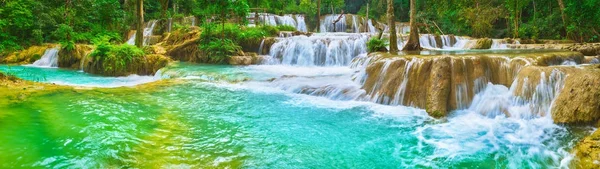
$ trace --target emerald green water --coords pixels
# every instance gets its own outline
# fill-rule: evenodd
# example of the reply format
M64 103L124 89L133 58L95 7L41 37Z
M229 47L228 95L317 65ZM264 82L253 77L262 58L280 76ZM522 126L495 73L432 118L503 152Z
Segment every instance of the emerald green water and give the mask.
M138 88L126 87L67 90L40 95L0 108L0 168L226 168L550 168L568 166L571 156L568 151L584 132L553 124L548 118L530 119L519 119L503 117L490 118L473 112L461 111L454 112L448 119L436 120L429 117L423 110L399 106L385 106L367 102L332 100L328 98L297 94L270 84L268 79L284 75L296 76L309 74L315 77L339 77L352 71L345 68L293 68L290 72L275 66L233 67L181 64L165 70L163 75L171 77L166 83ZM80 84L84 86L103 86L114 83L115 79L92 76L74 71L53 69L44 71L46 78L38 81L51 82L52 77L59 77L68 84ZM42 71L29 67L18 67L23 72ZM25 79L28 73L13 73ZM6 66L0 66L0 71L7 72Z

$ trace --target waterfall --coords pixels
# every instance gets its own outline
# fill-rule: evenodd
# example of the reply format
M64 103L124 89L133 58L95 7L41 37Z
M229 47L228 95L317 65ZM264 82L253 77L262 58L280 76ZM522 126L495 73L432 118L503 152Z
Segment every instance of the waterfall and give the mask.
M492 41L492 45L490 49L509 49L507 45L512 43L508 43L508 41L504 39L493 39ZM511 44L519 44L521 43L517 40L513 40L515 41Z
M440 42L436 39L435 35L429 34L420 34L420 38L419 39L421 47L428 49L441 50L456 50L467 49L469 48L468 44L474 40L472 40L466 37L455 36L445 35L439 35L440 37L441 42ZM404 44L407 42L407 38L404 42L402 39L398 39L398 43L400 48L404 46L399 44ZM443 46L438 46L441 45Z
M276 17L278 25L285 25L295 27L297 26L296 22L292 16L292 15L287 14L289 15L279 16Z
M32 65L38 67L47 67L54 68L58 67L58 57L59 48L51 48L46 50L39 60L35 61Z
M143 41L144 45L148 45L150 42L150 36L152 36L152 34L156 25L157 21L158 20L150 20L148 23L147 22L143 31L143 36L144 40ZM134 34L132 34L126 44L135 45L136 33L135 31Z
M262 42L261 43L258 50L258 55L262 55L263 53L263 51L265 39L264 39L260 41Z
M552 105L555 99L558 95L563 87L566 76L563 72L555 69L547 76L545 72L541 73L539 82L533 88L529 88L528 79L524 79L525 83L521 84L514 82L509 89L502 85L496 85L488 83L484 90L476 95L475 96L471 105L467 110L473 112L477 112L490 117L494 117L500 115L505 115L511 117L523 119L530 119L540 117L545 117L549 118ZM530 98L524 98L519 96L515 96L515 93L531 93ZM518 85L523 85L522 90L517 92Z
M370 33L377 33L377 30L373 24L371 19L368 19L369 34Z
M294 27L299 31L306 32L308 31L306 24L305 19L303 15L295 15L287 14L283 16L273 15L275 14L263 13L259 13L258 16L259 20L257 21L267 25L274 26L282 25L286 25ZM258 25L258 22L254 24Z
M347 27L346 24L346 15L342 15L342 16L338 22L334 24L332 23L340 17L340 15L335 15L329 14L331 15L326 15L324 19L320 21L320 32L324 33L325 32L346 32Z
M266 64L281 64L307 66L347 66L351 63L352 59L360 54L366 53L366 42L370 35L362 34L338 33L333 34L328 33L326 34L315 34L309 37L305 36L295 36L283 38L279 38L276 43L271 46L269 54L271 56L270 61Z
M296 27L297 30L303 32L308 32L307 25L306 27L305 19L303 15L295 15L297 24Z
M356 15L352 15L353 25L354 34L355 33L360 33L360 31L359 27L357 23L357 20Z
M171 32L172 28L172 18L168 18L168 21L167 32Z

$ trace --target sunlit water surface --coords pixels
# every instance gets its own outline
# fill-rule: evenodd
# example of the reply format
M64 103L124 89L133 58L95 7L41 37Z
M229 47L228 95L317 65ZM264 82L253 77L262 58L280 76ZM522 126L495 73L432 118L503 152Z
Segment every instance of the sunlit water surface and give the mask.
M509 118L504 116L488 117L467 110L454 112L447 119L437 120L430 118L423 110L399 106L387 106L366 102L332 100L328 98L297 94L287 89L294 84L278 85L271 84L272 78L289 77L298 77L298 83L306 83L307 79L329 77L324 79L343 79L354 71L344 67L330 67L254 66L242 67L186 64L182 63L162 70L156 77L139 77L113 78L94 76L71 70L0 66L0 71L7 72L28 80L69 85L106 87L129 86L152 81L162 78L181 79L181 83L144 89L126 87L105 89L91 89L57 92L35 97L0 108L0 168L18 167L53 168L92 168L125 167L146 168L153 167L188 168L440 168L543 168L567 166L572 157L569 153L575 142L590 129L568 128L553 124L549 118L526 119Z

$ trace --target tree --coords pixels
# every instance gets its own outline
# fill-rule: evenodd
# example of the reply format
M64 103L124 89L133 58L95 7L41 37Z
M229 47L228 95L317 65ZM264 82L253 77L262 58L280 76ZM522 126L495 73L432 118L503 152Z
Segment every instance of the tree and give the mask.
M321 0L317 0L317 12L316 19L317 23L316 21L316 26L315 31L318 32L320 28L320 23L321 7Z
M387 11L389 27L390 41L390 48L389 52L395 54L398 52L397 42L396 27L395 21L394 14L393 0L387 0L388 4L387 5Z
M421 49L420 43L419 40L419 34L415 16L416 14L416 0L410 0L410 33L408 42L404 45L403 51L420 51Z
M160 0L161 10L161 19L163 19L167 18L166 15L166 13L168 9L169 0Z
M367 0L366 5L366 14L364 26L364 32L369 32L368 24L369 18L369 10L370 0Z
M139 0L135 1L138 3L136 4L137 10L136 12L137 16L137 29L136 34L135 45L140 48L144 47L143 46L143 38L144 21L143 14L144 16L143 9L143 0Z

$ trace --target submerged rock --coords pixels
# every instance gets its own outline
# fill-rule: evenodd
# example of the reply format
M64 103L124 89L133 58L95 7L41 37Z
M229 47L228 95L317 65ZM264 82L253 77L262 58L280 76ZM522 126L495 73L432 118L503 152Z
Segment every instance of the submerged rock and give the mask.
M257 53L250 52L243 56L232 56L228 59L228 63L231 65L247 65L258 64L262 63L262 62L266 56L262 55L258 55Z

